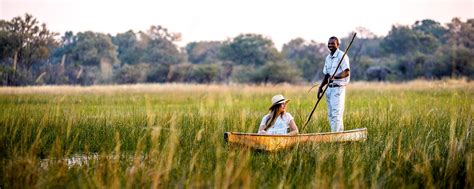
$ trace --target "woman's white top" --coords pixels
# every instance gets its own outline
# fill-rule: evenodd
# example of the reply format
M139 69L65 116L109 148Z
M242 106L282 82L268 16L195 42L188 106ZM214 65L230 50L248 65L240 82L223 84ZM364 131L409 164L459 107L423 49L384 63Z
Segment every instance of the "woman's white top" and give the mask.
M285 112L282 116L278 116L273 126L272 126L265 132L268 134L288 134L288 129L292 120L294 119L292 115L288 113ZM268 114L264 116L260 124L262 127L262 125L265 126L265 124L270 115L271 114Z

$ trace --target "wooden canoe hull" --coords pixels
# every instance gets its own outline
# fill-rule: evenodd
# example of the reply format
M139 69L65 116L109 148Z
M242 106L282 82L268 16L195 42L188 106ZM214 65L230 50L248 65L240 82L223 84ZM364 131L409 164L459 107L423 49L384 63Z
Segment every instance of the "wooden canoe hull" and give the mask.
M240 145L256 149L268 151L274 151L290 147L299 144L311 143L330 142L362 141L365 141L367 138L367 128L361 128L357 129L339 132L313 133L294 135L264 135L252 133L228 132L224 132L224 139L227 143Z

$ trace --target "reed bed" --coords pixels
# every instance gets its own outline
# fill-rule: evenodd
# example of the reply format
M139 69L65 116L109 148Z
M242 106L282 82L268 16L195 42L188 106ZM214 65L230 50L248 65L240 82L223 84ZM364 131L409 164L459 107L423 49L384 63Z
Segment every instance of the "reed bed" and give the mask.
M367 142L329 143L300 146L273 153L252 150L225 145L222 134L226 131L255 132L262 116L266 113L271 97L279 92L292 100L287 110L293 115L298 126L303 124L315 101L315 91L308 92L309 86L278 85L274 86L166 84L158 85L95 86L91 87L56 86L0 88L0 188L9 188L184 188L394 188L474 188L472 121L474 113L474 91L472 83L464 81L445 81L435 82L418 81L410 83L352 83L346 92L345 130L366 127L369 133ZM329 131L326 106L323 100L304 133Z

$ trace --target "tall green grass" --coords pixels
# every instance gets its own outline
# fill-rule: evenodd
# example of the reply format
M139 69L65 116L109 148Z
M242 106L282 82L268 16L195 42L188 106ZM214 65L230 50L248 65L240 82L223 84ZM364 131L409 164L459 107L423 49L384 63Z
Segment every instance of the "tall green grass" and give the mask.
M312 144L272 153L251 150L228 146L223 141L224 131L255 132L262 116L266 113L272 95L280 93L291 99L288 109L300 127L306 120L315 100L315 92L307 93L308 86L231 86L157 85L86 87L6 88L0 90L0 188L108 188L112 187L139 188L211 187L216 188L279 188L284 187L317 188L396 188L470 188L474 187L472 121L474 110L474 90L471 83L454 84L460 87L456 87L427 83L406 84L352 84L346 92L345 130L364 127L368 128L368 140L364 142ZM318 108L305 133L329 131L325 101ZM69 162L75 158L80 160L75 163Z

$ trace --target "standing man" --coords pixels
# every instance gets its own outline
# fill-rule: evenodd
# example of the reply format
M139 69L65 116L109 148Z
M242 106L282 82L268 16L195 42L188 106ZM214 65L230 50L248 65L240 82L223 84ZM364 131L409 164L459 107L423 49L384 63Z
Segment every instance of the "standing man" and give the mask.
M326 57L324 66L323 70L324 78L319 88L318 93L318 98L322 98L323 87L328 83L329 86L326 92L326 100L328 108L328 116L330 124L331 130L333 132L344 131L343 121L343 117L345 97L345 86L349 83L350 79L350 74L349 57L346 55L342 61L334 77L331 77L335 71L340 61L343 57L344 52L339 49L340 42L338 38L333 36L329 38L328 47L330 54Z

